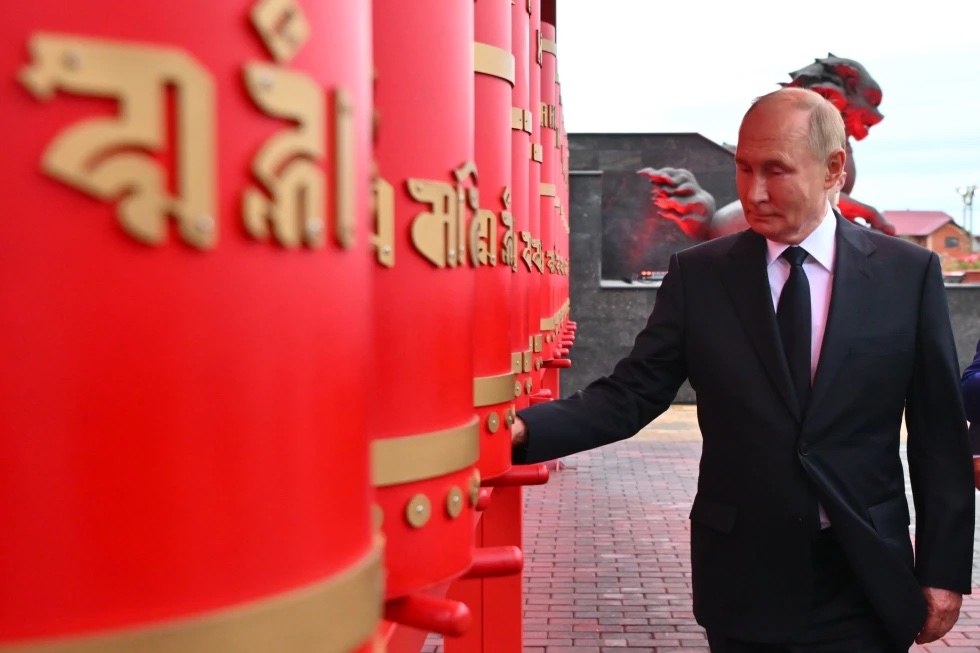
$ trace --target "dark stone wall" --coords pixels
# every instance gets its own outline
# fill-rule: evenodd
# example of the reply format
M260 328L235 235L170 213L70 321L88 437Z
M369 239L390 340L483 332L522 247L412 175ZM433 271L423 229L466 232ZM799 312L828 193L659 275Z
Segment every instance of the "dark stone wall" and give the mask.
M566 397L581 389L597 377L609 374L618 360L629 353L636 335L644 326L654 305L657 288L642 284L603 284L601 271L603 227L602 220L602 170L633 170L645 167L682 167L692 170L703 187L714 195L719 207L738 198L734 186L734 167L729 153L725 170L726 150L697 135L682 134L620 135L571 134L569 138L571 175L570 180L570 277L571 317L578 325L575 344L571 349L572 367L561 372L561 396ZM948 285L947 294L961 368L972 360L980 333L980 285ZM693 403L696 397L686 382L678 393L677 403Z

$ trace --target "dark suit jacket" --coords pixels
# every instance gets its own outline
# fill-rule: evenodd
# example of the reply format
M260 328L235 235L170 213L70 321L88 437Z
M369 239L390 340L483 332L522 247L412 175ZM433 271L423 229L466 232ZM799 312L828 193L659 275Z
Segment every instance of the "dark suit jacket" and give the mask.
M781 348L767 274L765 239L750 230L698 245L673 256L646 328L637 336L633 350L613 371L568 399L538 405L518 413L528 426L529 443L513 452L517 464L544 461L629 438L667 408L686 377L694 389L703 441L698 490L690 515L695 618L701 625L728 637L761 642L785 641L804 621L811 602L811 533L804 519L815 488L863 588L898 644L911 644L926 618L921 585L970 593L974 522L973 477L956 355L938 258L926 249L853 225L839 216L831 308L809 406L800 411ZM917 517L915 559L909 536L909 512L899 451L903 410L909 434L907 453Z
M974 455L980 455L980 341L978 341L976 353L972 362L964 371L961 381L961 388L966 412L966 416L970 423L969 432L972 450Z

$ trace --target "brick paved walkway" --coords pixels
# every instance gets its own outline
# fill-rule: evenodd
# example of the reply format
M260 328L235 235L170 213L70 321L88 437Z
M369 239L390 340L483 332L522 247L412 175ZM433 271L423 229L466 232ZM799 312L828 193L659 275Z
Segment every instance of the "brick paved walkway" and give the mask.
M564 459L570 467L554 474L548 485L529 489L526 494L525 653L702 653L708 652L703 632L692 616L688 539L688 514L695 490L700 443L693 407L676 407L632 440ZM911 649L916 653L980 653L980 587L965 603L958 626L941 642ZM436 638L430 638L423 653L442 651ZM978 553L974 568L974 585L980 580Z

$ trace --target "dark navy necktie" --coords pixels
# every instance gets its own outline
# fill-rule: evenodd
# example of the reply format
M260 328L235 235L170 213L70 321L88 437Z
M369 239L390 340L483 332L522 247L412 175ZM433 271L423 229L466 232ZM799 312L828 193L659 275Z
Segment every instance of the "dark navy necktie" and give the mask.
M794 245L784 250L782 256L791 266L791 272L779 299L777 310L777 321L784 351L801 411L805 411L810 391L811 380L811 304L809 283L802 265L808 254L803 248Z

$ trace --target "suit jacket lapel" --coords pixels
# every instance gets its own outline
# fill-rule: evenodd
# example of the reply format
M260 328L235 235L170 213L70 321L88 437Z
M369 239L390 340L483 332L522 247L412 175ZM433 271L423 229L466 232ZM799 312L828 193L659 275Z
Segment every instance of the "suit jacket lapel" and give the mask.
M750 230L745 230L729 250L730 264L724 275L724 281L742 325L779 394L798 420L803 418L793 389L788 366L782 348L773 305L766 264L766 240Z
M848 352L849 342L848 336L860 332L864 319L864 307L872 305L873 283L873 272L868 257L876 248L864 232L864 228L853 225L838 214L837 219L836 251L829 312L813 387L807 413L814 411L827 393Z

